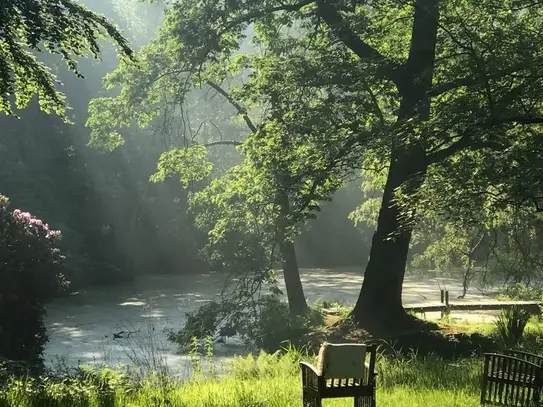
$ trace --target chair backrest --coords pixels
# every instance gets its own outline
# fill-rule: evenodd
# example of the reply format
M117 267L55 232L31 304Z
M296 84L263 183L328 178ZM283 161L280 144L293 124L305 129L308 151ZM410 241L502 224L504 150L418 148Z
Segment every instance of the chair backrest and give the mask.
M341 344L323 343L320 348L319 357L317 368L320 373L328 379L334 378L341 379L363 379L366 374L365 370L366 368L365 363L367 346L364 344Z
M540 393L542 382L542 368L538 365L525 360L506 355L494 354L485 354L485 361L481 393L481 404L497 404L509 406L530 406L540 400Z
M514 357L520 359L525 360L529 362L534 363L543 367L543 356L538 355L523 351L517 350L505 350L500 352L506 355Z

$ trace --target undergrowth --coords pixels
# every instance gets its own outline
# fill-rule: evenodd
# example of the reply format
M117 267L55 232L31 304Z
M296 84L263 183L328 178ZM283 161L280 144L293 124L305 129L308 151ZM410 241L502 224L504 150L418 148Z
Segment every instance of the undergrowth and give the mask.
M130 375L128 370L118 371L85 367L69 377L45 378L13 378L8 380L0 391L0 407L14 406L27 407L47 406L54 407L115 407L119 406L136 407L142 406L161 407L171 406L186 407L283 407L301 406L301 386L299 362L304 360L316 363L315 357L305 355L302 351L291 347L272 354L261 352L258 356L237 357L224 369L214 366L209 354L197 354L193 351L192 362L197 364L192 378L185 382L171 378L164 380L151 373L143 379ZM407 406L439 405L444 406L477 405L479 380L482 364L479 359L466 359L449 364L436 357L418 358L414 355L408 358L396 359L379 356L377 366L378 406L391 406L400 403ZM352 399L325 401L326 406L352 406Z
M162 357L156 352L144 360L145 369L135 366L115 370L85 366L70 371L52 372L48 377L8 377L3 375L0 365L0 407L72 407L144 407L301 407L301 383L299 361L307 361L316 364L316 357L307 354L308 349L285 345L280 351L273 353L262 352L244 357L235 357L232 362L225 365L218 365L213 353L213 340L209 337L203 341L192 339L189 352L190 378L175 376L164 366ZM478 406L482 360L476 357L447 361L435 356L421 357L415 354L404 356L399 353L394 356L386 356L379 354L376 366L377 378L377 404L384 407L402 405L407 407L440 406ZM537 352L543 343L543 324L536 318L532 318L527 325L518 346L526 350ZM334 309L338 318L345 318L348 313L346 308L335 304L317 304L316 308ZM352 406L352 400L346 399L324 400L325 407ZM136 346L132 354L136 365L140 363L136 357L141 353ZM499 331L495 325L489 335L499 337Z

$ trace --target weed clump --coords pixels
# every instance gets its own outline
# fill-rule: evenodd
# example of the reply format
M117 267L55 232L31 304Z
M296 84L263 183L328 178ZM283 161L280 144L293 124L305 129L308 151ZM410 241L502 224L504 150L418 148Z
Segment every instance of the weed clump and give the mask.
M524 331L531 317L529 312L519 307L513 307L509 309L503 310L498 317L495 322L497 330L505 346L512 347L519 345L523 337Z

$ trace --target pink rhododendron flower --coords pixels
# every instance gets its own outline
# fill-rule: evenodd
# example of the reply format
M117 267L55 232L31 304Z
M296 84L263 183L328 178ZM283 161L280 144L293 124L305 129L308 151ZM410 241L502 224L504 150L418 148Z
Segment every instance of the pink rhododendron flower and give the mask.
M61 232L57 230L49 230L47 233L46 237L49 238L55 238L60 236L61 234Z
M43 227L43 223L40 219L34 218L33 217L30 221L30 223L32 226L41 227L39 228Z
M55 231L49 236L49 225L43 222L42 220L32 216L29 212L23 212L17 208L13 213L14 218L18 221L24 222L33 227L47 232L47 237L57 237L60 235L60 231Z
M41 361L47 337L43 320L46 313L45 304L55 297L68 286L63 274L66 269L65 259L57 245L57 237L62 236L60 231L52 230L40 219L19 209L9 210L9 200L0 194L0 272L0 309L9 310L0 315L0 353L10 359L23 360L22 356L33 363ZM23 317L17 322L11 315L13 310ZM17 341L9 340L17 337ZM8 337L8 341L2 340Z

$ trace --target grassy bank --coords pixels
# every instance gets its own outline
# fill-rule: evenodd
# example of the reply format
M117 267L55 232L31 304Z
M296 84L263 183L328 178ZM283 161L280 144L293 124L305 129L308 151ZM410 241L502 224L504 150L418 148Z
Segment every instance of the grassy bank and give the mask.
M315 363L315 358L304 356L294 349L274 354L261 353L258 357L239 357L226 367L213 364L212 345L208 340L201 357L198 350L191 352L192 380L181 381L168 374L141 376L142 369L106 370L83 368L65 375L56 374L47 378L21 378L2 381L2 371L0 367L0 407L121 407L280 407L301 406L301 381L298 363L303 359ZM379 355L377 363L377 406L403 407L448 406L478 406L482 365L481 358L474 357L450 361L435 356L421 357L396 354L396 346L392 343L383 348L388 356ZM498 345L502 339L495 324L453 324L440 320L439 325L444 334L479 334L497 339ZM531 318L525 329L521 346L526 350L538 353L543 341L543 324L538 318ZM352 406L352 399L324 400L324 406Z
M0 394L0 406L41 407L95 406L105 407L122 406L133 407L146 406L229 407L276 407L301 406L301 387L298 363L301 356L292 350L281 356L262 353L259 357L237 358L228 368L229 374L223 374L217 366L207 366L211 371L211 377L205 378L197 372L191 381L184 383L151 375L144 380L132 380L128 374L105 370L101 371L86 369L80 371L78 376L55 381L51 380L22 379L12 380ZM478 392L481 360L469 359L448 363L436 358L414 358L399 360L380 358L377 365L378 377L378 406L455 406L478 405ZM352 400L325 400L327 406L352 406Z

